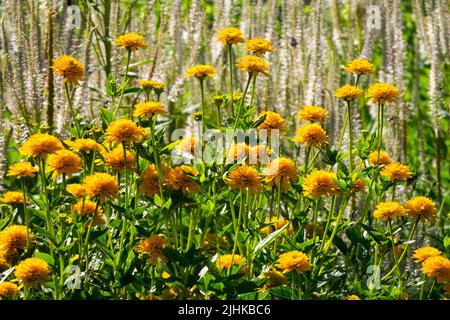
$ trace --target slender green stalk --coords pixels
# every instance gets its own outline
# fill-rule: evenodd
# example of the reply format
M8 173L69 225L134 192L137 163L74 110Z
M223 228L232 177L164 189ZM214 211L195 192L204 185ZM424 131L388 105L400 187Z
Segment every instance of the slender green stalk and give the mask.
M318 216L318 212L320 203L320 198L316 200L315 199L315 204L313 212L313 239L313 244L317 243L316 242L316 228Z
M155 165L157 170L158 177L158 181L160 192L160 196L163 202L164 202L163 186L163 173L162 171L160 157L158 145L156 139L156 134L155 130L156 122L156 116L154 116L151 120L151 128L150 126L151 134L151 141L153 149Z
M21 180L22 191L23 195L23 208L25 221L26 229L26 249L27 255L29 252L30 245L29 236L29 227L30 229L29 222L29 218L28 213L26 208L27 200L27 192L26 185L23 177Z
M81 131L80 126L77 115L76 115L74 110L70 92L69 89L68 84L66 81L64 84L66 95L68 100L69 110L71 116L74 122L76 131L77 138L81 138Z
M408 249L412 238L416 230L418 224L420 220L420 216L415 222L411 230L409 235L408 240L404 249L400 257L397 261L394 266L382 279L382 281L386 280L391 274L395 272L400 265L406 255L406 253Z
M89 256L89 239L92 228L92 226L97 215L100 204L100 196L97 200L96 207L94 211L93 215L90 219L87 232L86 235L83 248L83 253L85 264L85 284L87 285L88 281L89 259L88 254Z
M330 226L331 224L332 217L334 216L334 212L337 200L337 195L334 195L332 201L331 207L328 214L327 219L326 227L325 228L323 237L321 245L320 251L322 251L326 241L326 237Z
M227 45L228 49L228 53L229 73L229 82L230 100L230 104L232 113L234 116L234 108L233 89L233 54L232 45L230 44Z
M340 136L337 148L337 152L339 152L341 148L343 140L344 134L346 130L348 120L348 116L347 114L345 115L344 124L341 130L340 135ZM346 114L348 111L349 110L346 110Z
M118 111L122 103L123 98L126 86L125 84L127 80L129 67L131 56L131 50L128 50L127 59L126 65L125 72L122 83L123 87L121 92L119 100L114 112L114 115L117 116ZM130 117L132 117L132 114L130 114Z
M349 173L351 178L353 175L353 154L352 156L353 144L352 120L351 107L351 101L347 101L347 119L348 125L349 145L349 161L350 169Z
M231 273L233 262L234 257L239 240L239 234L242 217L242 216L244 209L244 197L242 193L240 195L240 205L238 217L236 224L235 236L234 241L231 257L230 265L228 269L228 275L232 274Z
M122 145L124 161L124 166L125 184L125 205L127 208L129 203L128 200L129 183L128 170L128 166L126 152L126 145L124 141L122 144Z
M248 91L250 83L253 77L251 73L249 73L249 75L247 83L245 88L244 93L242 97L238 106L237 114L235 120L233 127L233 136L240 118L246 95Z
M425 292L426 276L425 274L422 274L422 278L421 279L422 283L420 293L419 300L423 300L424 292Z
M304 164L305 168L303 169L305 169L304 173L306 174L308 173L308 169L309 159L312 147L313 146L307 146L305 149L305 166Z
M380 155L380 153L382 142L383 125L384 119L384 108L383 104L380 104L379 102L377 111L378 123L378 133L377 152L378 152L377 157L377 163L379 163Z
M255 94L256 80L256 76L254 76L252 82L251 98L250 101L250 107L254 106L253 105L254 98Z
M345 209L346 206L349 199L349 195L347 195L347 196L341 205L339 211L338 215L336 219L335 225L329 240L328 241L324 248L324 252L327 253L333 242L335 236L340 225L340 222L344 213Z
M397 255L395 249L395 241L393 232L392 227L391 221L389 218L387 222L388 232L390 237L392 249L393 258L394 260L394 264L396 264L398 260L397 259ZM397 276L400 278L399 270L397 268Z
M199 78L201 94L201 103L202 125L202 131L204 137L204 135L206 130L205 115L206 115L204 99L204 80L203 78ZM203 141L203 138L202 139Z

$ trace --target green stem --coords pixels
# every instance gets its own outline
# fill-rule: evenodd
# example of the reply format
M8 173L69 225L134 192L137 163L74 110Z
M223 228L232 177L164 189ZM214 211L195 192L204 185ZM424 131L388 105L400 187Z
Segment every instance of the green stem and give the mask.
M327 253L333 242L335 236L340 225L340 222L344 213L345 209L346 206L349 199L349 195L347 195L347 196L341 205L341 206L339 210L338 216L336 220L335 225L329 240L328 241L324 248L324 252Z
M201 105L202 123L202 130L203 130L202 134L204 137L206 129L205 119L205 115L206 111L205 112L204 94L204 80L203 78L199 78L200 83L201 97ZM203 138L202 139L203 141Z
M242 216L244 204L244 198L242 192L240 195L240 205L238 217L236 225L235 235L233 247L231 256L231 260L230 265L228 269L228 277L231 273L231 272L233 264L232 264L236 250L238 242L239 242L239 233Z
M406 253L409 247L410 243L411 240L414 234L418 224L420 220L420 216L415 222L410 232L405 248L402 253L400 257L397 261L394 266L382 279L382 281L386 280L387 278L395 272L400 265L406 255Z
M347 101L347 119L348 125L349 145L349 153L350 177L354 176L353 175L353 158L352 154L353 146L352 122L351 107L351 102L349 101Z
M126 65L125 72L122 83L123 87L121 91L121 94L117 105L114 112L114 115L117 116L118 111L122 103L123 98L126 86L126 83L128 75L129 66L131 55L131 50L128 50L127 60ZM131 114L130 116L132 116Z
M379 162L380 157L380 153L382 142L383 125L384 119L384 108L383 104L378 104L377 116L378 118L378 133L377 152L377 165Z
M337 195L334 195L332 201L331 207L329 212L328 214L326 226L325 228L321 246L320 251L322 251L325 244L326 238L329 228L331 224L332 217L334 216L334 212L337 200Z
M71 97L68 85L68 83L64 83L66 95L68 100L69 110L71 116L74 122L76 131L77 138L81 138L81 131L77 116L74 111Z
M424 273L422 276L422 283L420 293L419 300L423 300L424 290L425 292L426 277Z
M30 245L29 236L29 219L28 214L26 209L27 199L26 185L25 184L24 178L22 178L21 181L23 197L23 208L25 220L26 230L26 249L27 255L29 252Z
M337 152L339 152L342 145L344 134L346 130L348 119L347 113L345 116L344 123L344 124L341 130L340 135L340 136L337 148ZM347 110L346 112L348 112Z
M253 105L254 98L255 92L256 80L256 76L254 76L252 82L251 98L250 103L250 107L254 106Z
M90 220L89 223L83 248L83 252L85 264L85 283L87 286L88 281L89 257L88 258L89 252L89 239L92 228L92 225L97 215L98 209L100 205L100 196L97 200L96 207L94 211L93 215Z
M232 45L230 44L228 44L228 48L229 76L229 82L230 100L230 104L232 112L233 116L234 114L234 108L233 89L233 61L232 56L233 54L232 49Z
M150 130L151 130L151 138L154 156L155 165L157 170L158 177L158 181L160 192L160 196L164 204L165 201L164 199L163 188L163 173L162 171L160 158L158 145L156 139L156 134L155 130L156 122L156 117L155 115L152 119Z
M309 159L312 146L311 148L311 146L307 146L305 149L305 169L304 173L307 174L308 170Z
M126 153L126 146L124 141L122 144L124 161L125 179L125 207L128 207L128 194L129 184L128 171L128 167Z

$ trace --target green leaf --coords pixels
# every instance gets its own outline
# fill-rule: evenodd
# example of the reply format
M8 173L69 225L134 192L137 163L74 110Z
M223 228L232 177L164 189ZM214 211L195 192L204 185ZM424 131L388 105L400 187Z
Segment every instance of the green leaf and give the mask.
M45 261L51 266L53 267L55 265L55 261L52 256L46 253L38 252L39 251L35 252L35 257L41 259Z
M443 241L443 243L446 248L450 246L450 237L448 236L446 236Z
M113 75L110 73L106 81L106 92L107 96L112 97L118 96L117 95L117 86L116 81Z
M255 257L258 253L261 250L266 246L276 239L278 236L289 224L286 224L286 225L270 234L264 239L258 243L253 252L253 256Z
M115 119L115 116L113 112L105 108L101 107L100 108L102 123L103 123L105 128Z

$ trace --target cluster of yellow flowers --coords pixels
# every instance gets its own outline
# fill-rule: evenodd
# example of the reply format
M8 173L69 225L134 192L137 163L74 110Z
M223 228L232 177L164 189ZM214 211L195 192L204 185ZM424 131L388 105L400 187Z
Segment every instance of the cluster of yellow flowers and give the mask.
M266 237L284 227L284 236L294 236L293 216L282 212L280 201L282 195L288 197L295 207L300 203L303 211L313 210L313 221L304 221L305 238L315 245L321 240L320 250L313 253L307 249L295 250L295 246L283 246L280 254L276 253L276 264L271 262L261 275L265 281L262 291L284 284L288 276L295 278L311 271L317 271L317 252L327 253L339 228L344 209L357 192L366 192L366 178L371 178L368 199L374 183L392 185L392 201L384 201L384 194L378 196L378 202L372 212L373 218L386 221L390 229L392 220L408 216L416 223L435 220L438 212L435 203L426 196L414 196L403 205L395 199L395 186L413 178L413 173L407 165L393 161L390 155L382 150L382 120L378 125L378 148L360 161L359 167L354 167L351 120L351 104L364 95L364 90L358 87L359 77L374 73L374 66L364 59L355 59L345 66L345 71L356 76L355 85L345 85L336 89L335 96L347 105L347 117L337 150L339 166L348 155L339 152L347 124L350 144L348 152L349 174L319 165L315 159L328 150L328 133L324 128L329 115L323 107L316 105L303 105L296 116L301 124L290 141L295 143L295 151L306 150L302 168L289 158L281 155L265 163L267 158L275 153L271 146L261 143L251 146L245 142L234 144L223 152L226 159L218 184L241 200L239 216L236 222L233 203L231 224L236 230L232 254L218 253L215 262L217 270L229 273L233 270L241 276L254 272L252 255L236 251L239 235L241 219L246 227L250 213L241 218L243 208L250 211L251 203L243 204L251 197L263 212L257 235ZM155 129L157 118L169 115L159 97L165 89L165 83L152 79L140 79L139 84L146 98L132 106L128 118L118 118L110 121L94 135L77 133L76 137L63 141L48 133L34 133L19 148L20 154L28 160L10 165L7 175L21 181L22 191L5 191L0 201L24 210L26 226L12 225L0 232L0 272L14 266L16 280L0 283L0 297L13 298L21 294L20 282L27 288L33 288L49 280L52 274L49 264L40 258L32 257L30 249L37 239L28 224L27 207L32 196L27 194L26 183L39 176L44 195L48 191L47 178L51 177L53 186L62 181L60 194L68 193L77 199L67 207L75 219L92 221L84 226L89 233L93 225L109 225L110 219L107 203L113 204L119 197L126 210L131 206L128 190L130 178L134 185L136 199L140 196L160 207L166 194L175 194L188 203L204 192L209 198L217 186L208 189L202 182L208 179L202 166L175 164L160 159L161 152ZM212 97L220 105L225 101L238 105L234 129L240 119L242 107L250 81L260 75L269 76L269 64L262 56L273 51L272 44L266 39L254 38L246 42L245 49L249 54L236 60L235 66L248 74L247 87L243 93L233 90L232 71L229 96ZM426 247L415 250L413 258L422 264L423 273L439 282L450 283L450 262L437 248ZM153 233L136 244L131 236L133 252L147 260L153 271L160 262L166 263L169 259L164 252L171 242L165 235ZM74 58L64 55L53 61L54 72L62 76L66 85L78 86L84 77L85 67ZM401 94L397 87L384 83L375 83L367 88L367 97L382 110L385 104L395 102ZM276 131L285 136L288 130L287 121L279 113L266 110L253 117L258 130ZM147 47L144 36L134 33L118 36L115 44L128 52L127 71L132 52ZM201 83L202 109L201 121L205 127L203 92L204 81L218 73L212 65L195 65L186 70L185 76L197 78ZM194 156L200 152L203 144L202 138L187 136L167 148ZM217 38L231 52L233 46L246 41L238 28L227 28L218 31ZM201 238L201 246L211 249L215 245L230 248L230 241L221 234L208 234ZM328 198L332 204L325 230L317 219L317 212ZM178 297L183 292L175 286L166 290L160 297ZM269 215L265 214L262 196L267 191L271 191ZM188 247L193 238L191 228L195 221L190 217L189 224ZM338 197L341 206L336 220L332 219ZM278 198L278 208L272 214L276 190ZM372 176L366 174L362 167L373 169ZM358 300L359 296L349 295L346 300ZM147 150L145 159L140 158L142 149ZM153 161L148 159L148 148L152 151ZM67 178L80 182L67 184ZM211 203L216 204L217 198L214 194ZM50 233L53 224L47 222ZM121 105L123 91L116 112ZM222 128L219 114L218 127ZM156 95L155 101L151 100L152 94ZM183 217L179 223L183 229ZM126 182L122 189L121 180Z
M434 278L439 282L447 282L448 284L444 287L450 296L450 260L446 257L442 256L442 252L434 247L421 247L414 251L413 257L415 261L422 264L422 271L425 275L429 277Z

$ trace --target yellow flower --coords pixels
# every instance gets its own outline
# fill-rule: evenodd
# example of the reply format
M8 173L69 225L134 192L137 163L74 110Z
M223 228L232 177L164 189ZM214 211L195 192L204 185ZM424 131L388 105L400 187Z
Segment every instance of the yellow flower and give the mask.
M359 297L356 295L348 295L346 298L346 300L361 300L360 297Z
M85 71L84 66L76 59L72 57L67 55L62 56L53 60L53 66L50 67L54 69L55 73L63 76L64 82L69 83L76 87L83 78Z
M287 252L280 255L277 263L277 267L285 272L289 272L294 270L298 272L308 271L312 267L310 260L306 254L297 250Z
M99 143L92 139L77 139L73 141L65 141L65 142L72 150L80 152L90 153L94 151L100 152L101 148L101 147Z
M227 177L226 182L230 187L232 189L238 189L242 192L248 191L253 194L260 193L263 188L260 175L256 169L252 167L248 166L244 164L234 169Z
M136 169L136 165L135 156L131 152L127 150L125 151L126 159L125 161L123 146L118 146L111 151L103 153L104 163L106 166L110 166L114 171L120 172L124 171L126 163L127 167L127 171L130 172L134 171Z
M165 109L164 108L160 102L141 102L135 106L135 110L133 114L134 117L142 118L143 117L150 119L155 115L165 115L166 113Z
M7 298L12 299L19 294L20 291L17 285L13 283L5 281L0 283L0 300L2 300L2 298Z
M268 134L270 134L272 129L273 130L279 130L281 134L285 129L285 121L281 115L275 112L270 111L266 111L259 114L258 118L265 116L265 120L258 126L258 129L264 129L268 130Z
M19 162L10 166L7 176L15 176L19 179L25 178L28 177L33 178L38 170L38 169L33 166L30 162Z
M265 178L265 182L270 185L275 185L280 188L280 183L282 190L287 191L291 186L291 182L295 182L299 179L297 175L298 171L293 161L286 158L281 157L271 161L264 169L263 173L266 177Z
M351 183L352 184L351 187L352 192L356 193L358 192L362 192L365 190L366 186L365 182L361 179L356 177L353 177Z
M142 181L139 187L139 191L151 197L155 195L160 193L159 185L158 174L155 164L151 164L139 175ZM161 167L163 174L163 183L170 170L170 168L166 165L162 163Z
M141 48L143 49L147 48L147 45L143 36L136 33L127 33L116 38L115 43L116 41L116 45L120 47L131 51L135 51Z
M443 253L437 249L433 247L423 247L419 248L414 251L413 258L414 258L416 263L421 263L432 257L440 256Z
M165 85L163 82L161 82L153 80L140 80L139 82L140 86L144 89L144 91L148 93L152 90L153 90L158 94L159 94L164 91Z
M166 261L167 259L162 250L165 244L164 239L158 235L153 235L146 238L142 241L140 243L135 249L136 252L144 255L148 257L148 262L152 265L156 265L159 260Z
M86 195L86 191L84 187L80 184L71 184L66 187L66 191L73 195L74 197L78 198L82 198Z
M418 196L411 199L407 201L406 205L408 213L411 217L415 219L419 218L422 220L432 220L436 217L437 213L437 209L434 203L431 199L422 196Z
M2 198L0 198L0 202L2 202L10 204L23 204L24 202L24 197L22 192L14 191L9 191L4 193Z
M237 254L231 255L232 254L228 254L224 255L221 255L217 258L216 262L216 266L219 271L222 271L224 268L227 272L230 268L232 268L241 264L242 262L242 264L238 272L239 273L245 273L245 272L247 268L245 261L243 257Z
M323 108L319 106L309 105L305 105L300 109L298 113L298 117L300 120L312 122L319 122L323 121L328 118L329 118L327 111Z
M239 29L232 27L231 27L223 29L219 31L216 38L218 41L224 44L230 44L244 43L245 41L242 33Z
M47 164L48 165L47 172L53 172L53 176L56 177L64 174L70 177L73 174L81 171L82 166L83 162L81 158L75 153L71 151L63 149L58 151L54 154L52 154L48 157Z
M166 184L169 189L176 190L180 190L184 193L192 193L194 194L200 192L200 187L190 176L190 175L194 176L198 175L198 171L193 168L186 165L182 165L170 170L167 176L167 180Z
M320 124L314 123L308 123L298 128L296 137L293 138L292 141L307 145L309 147L313 146L318 147L322 146L327 140L327 135L326 131L322 128Z
M238 59L236 62L236 66L242 70L248 72L254 76L258 76L256 75L261 74L268 76L269 74L268 72L269 66L268 62L262 58L257 56L256 56L247 55L242 58Z
M391 163L392 161L391 157L385 152L380 150L379 155L379 159L378 157L378 153L379 152L375 151L369 154L368 159L370 164L375 165L375 164L382 165L387 165Z
M195 77L201 79L203 79L208 76L209 77L213 77L217 72L215 68L209 65L197 65L187 69L186 73L186 77Z
M254 38L247 41L245 48L246 46L246 51L253 53L259 56L267 52L272 52L272 46L271 42L265 39L259 38Z
M97 209L97 204L95 202L85 199L84 201L80 201L73 205L72 208L73 211L76 212L79 217L86 216L94 216L94 223L98 225L100 225L104 223L103 216L103 210L100 206Z
M267 161L272 152L272 150L268 147L262 144L258 144L249 148L248 155L248 163L251 164L258 164L267 163Z
M248 162L249 150L249 146L245 143L235 143L237 144L233 144L232 148L229 151L226 159L227 163L231 163L238 160L242 160L244 157L247 163Z
M93 215L97 206L98 205L94 202L89 200L83 200L85 201L80 201L75 204L72 206L72 210L76 212L78 216L80 216ZM99 206L96 211L102 211L102 208Z
M10 268L9 264L6 258L6 251L0 248L0 273L1 273Z
M242 91L237 90L233 92L233 101L236 102L240 101L242 98L244 94ZM231 98L231 94L228 94L225 96L227 100L230 100Z
M354 59L345 67L345 71L351 73L353 73L359 75L365 74L369 74L373 73L374 69L374 67L371 63L364 59Z
M16 267L15 275L17 279L22 281L26 287L34 287L43 282L49 280L50 276L50 269L48 264L43 260L38 258L29 258L20 262Z
M272 270L266 272L262 274L261 278L265 280L265 283L262 289L262 290L266 290L272 288L280 286L286 283L286 279L284 275L276 269L272 269Z
M335 93L335 97L349 101L353 100L363 95L363 90L362 90L355 86L351 85L344 85L336 90Z
M197 152L199 152L199 142L198 138L190 136L186 137L185 137L177 142L175 149L179 151L193 154Z
M106 173L96 173L87 177L84 182L84 187L86 190L87 194L93 197L99 197L102 202L106 198L112 199L116 197L119 190L117 181L114 177Z
M441 256L434 256L436 257L431 257L427 259L423 262L422 272L426 275L430 277L435 278L438 282L442 282L450 279L450 261L448 258Z
M55 152L63 148L63 146L59 140L55 137L48 134L43 134L39 133L31 136L27 139L19 149L19 151L22 155L32 157L37 157L46 158L47 155Z
M393 181L406 181L406 180L411 178L412 176L412 172L410 172L409 167L398 162L394 162L389 164L385 166L381 172L381 176L386 177L388 180Z
M22 225L13 225L0 232L0 249L2 252L2 256L8 261L18 258L21 251L25 250L27 245L27 227ZM29 229L28 234L28 239L29 243L33 243L33 235Z
M306 176L302 185L304 195L315 198L326 195L332 195L336 194L339 190L338 185L334 181L337 177L336 173L323 170L317 170L312 172Z
M373 217L377 219L381 219L386 220L391 219L393 220L406 214L406 209L398 202L393 201L390 201L386 202L382 202L377 205L373 213Z
M264 223L266 226L261 229L261 233L265 236L270 235L268 234L272 233L288 224L288 221L282 217L279 217L274 216L270 217L266 217ZM292 230L290 227L289 234Z
M144 129L136 125L133 121L126 119L120 119L114 121L110 123L106 130L107 135L107 140L113 142L117 144L128 143L136 143L141 142L144 138L148 136L148 132Z
M383 104L387 102L395 102L400 94L400 92L396 87L386 83L378 83L371 85L368 89L368 94L367 96L373 101L371 102Z

